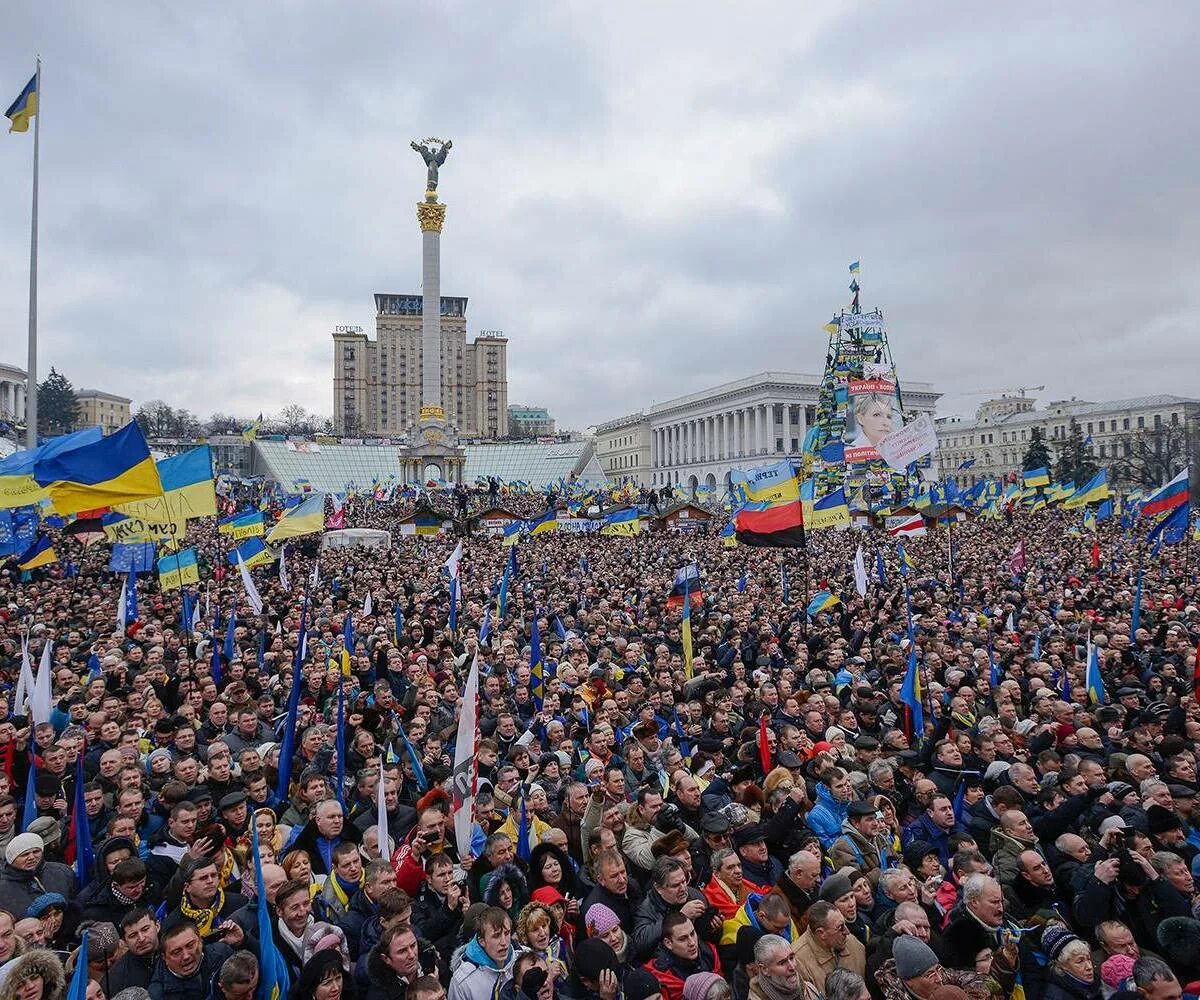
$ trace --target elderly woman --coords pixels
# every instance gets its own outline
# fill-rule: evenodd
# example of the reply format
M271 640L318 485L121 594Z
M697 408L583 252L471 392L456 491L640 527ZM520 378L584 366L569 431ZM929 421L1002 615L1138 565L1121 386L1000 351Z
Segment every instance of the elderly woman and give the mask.
M62 1000L65 990L65 974L62 964L54 953L45 949L35 948L6 964L0 970L0 1000Z
M1042 934L1042 951L1046 956L1049 967L1047 983L1043 993L1044 1000L1100 1000L1101 992L1095 982L1091 950L1086 943L1060 924L1048 924Z

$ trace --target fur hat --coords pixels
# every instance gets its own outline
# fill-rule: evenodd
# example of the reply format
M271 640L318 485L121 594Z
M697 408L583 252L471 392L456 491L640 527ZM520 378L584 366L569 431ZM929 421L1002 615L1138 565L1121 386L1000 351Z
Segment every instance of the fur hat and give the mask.
M0 1000L15 1000L19 986L38 975L43 979L42 1000L62 1000L66 985L63 965L52 951L36 947L0 966Z
M1183 968L1190 969L1195 967L1196 957L1200 952L1200 922L1190 917L1171 917L1162 921L1158 926L1157 937L1163 956L1177 970Z

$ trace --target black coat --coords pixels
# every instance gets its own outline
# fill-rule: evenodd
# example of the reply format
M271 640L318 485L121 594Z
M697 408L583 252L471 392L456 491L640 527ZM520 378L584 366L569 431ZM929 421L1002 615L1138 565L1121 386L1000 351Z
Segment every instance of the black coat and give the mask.
M600 885L595 885L581 906L579 923L580 933L586 936L583 932L586 927L586 915L590 907L598 903L602 903L612 909L619 919L622 927L633 928L634 915L641 901L641 896L634 883L630 880L625 897L619 897Z
M187 979L181 979L170 972L161 959L155 963L147 988L153 1000L207 1000L210 992L211 982L225 960L233 954L233 949L223 943L218 942L204 946L204 956L197 972Z

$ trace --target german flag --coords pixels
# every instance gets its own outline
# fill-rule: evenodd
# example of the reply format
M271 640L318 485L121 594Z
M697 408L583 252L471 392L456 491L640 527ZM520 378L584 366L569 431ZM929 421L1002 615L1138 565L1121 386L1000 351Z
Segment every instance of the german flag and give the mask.
M735 514L735 535L738 543L760 547L804 548L805 544L802 503L798 500L772 504L758 503L749 503Z

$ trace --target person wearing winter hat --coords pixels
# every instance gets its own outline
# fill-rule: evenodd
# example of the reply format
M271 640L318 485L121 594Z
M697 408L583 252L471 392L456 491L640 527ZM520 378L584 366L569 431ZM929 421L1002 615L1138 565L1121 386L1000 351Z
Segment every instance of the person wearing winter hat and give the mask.
M636 968L629 971L623 979L622 984L625 1000L662 1000L660 986L656 978L642 968Z
M943 970L936 955L928 944L913 935L903 935L896 938L893 947L893 958L896 976L910 994L920 1000L930 1000L932 992L943 983Z
M603 941L610 946L616 955L619 962L623 965L631 959L629 937L625 932L616 913L604 903L595 903L588 911L586 919L586 932L588 938L596 938Z
M1159 924L1156 934L1161 953L1170 963L1183 983L1188 983L1200 977L1200 922L1190 917L1174 916L1164 920Z
M15 836L5 848L5 863L0 880L0 908L14 914L23 914L36 898L46 892L57 892L69 901L75 896L75 880L73 870L65 864L44 860L43 841L38 835L27 832Z
M588 937L577 946L574 957L574 973L584 988L592 994L602 994L603 988L619 982L620 963L614 950L600 937Z
M728 984L723 977L711 972L700 972L688 976L684 983L683 990L683 1000L730 1000L732 992Z
M1051 923L1044 928L1041 938L1042 952L1046 957L1049 968L1046 985L1043 992L1043 1000L1101 1000L1100 989L1095 984L1095 973L1090 947L1062 924Z
M1121 954L1109 956L1101 965L1101 978L1106 998L1113 993L1125 990L1127 981L1133 975L1135 960L1132 956Z

